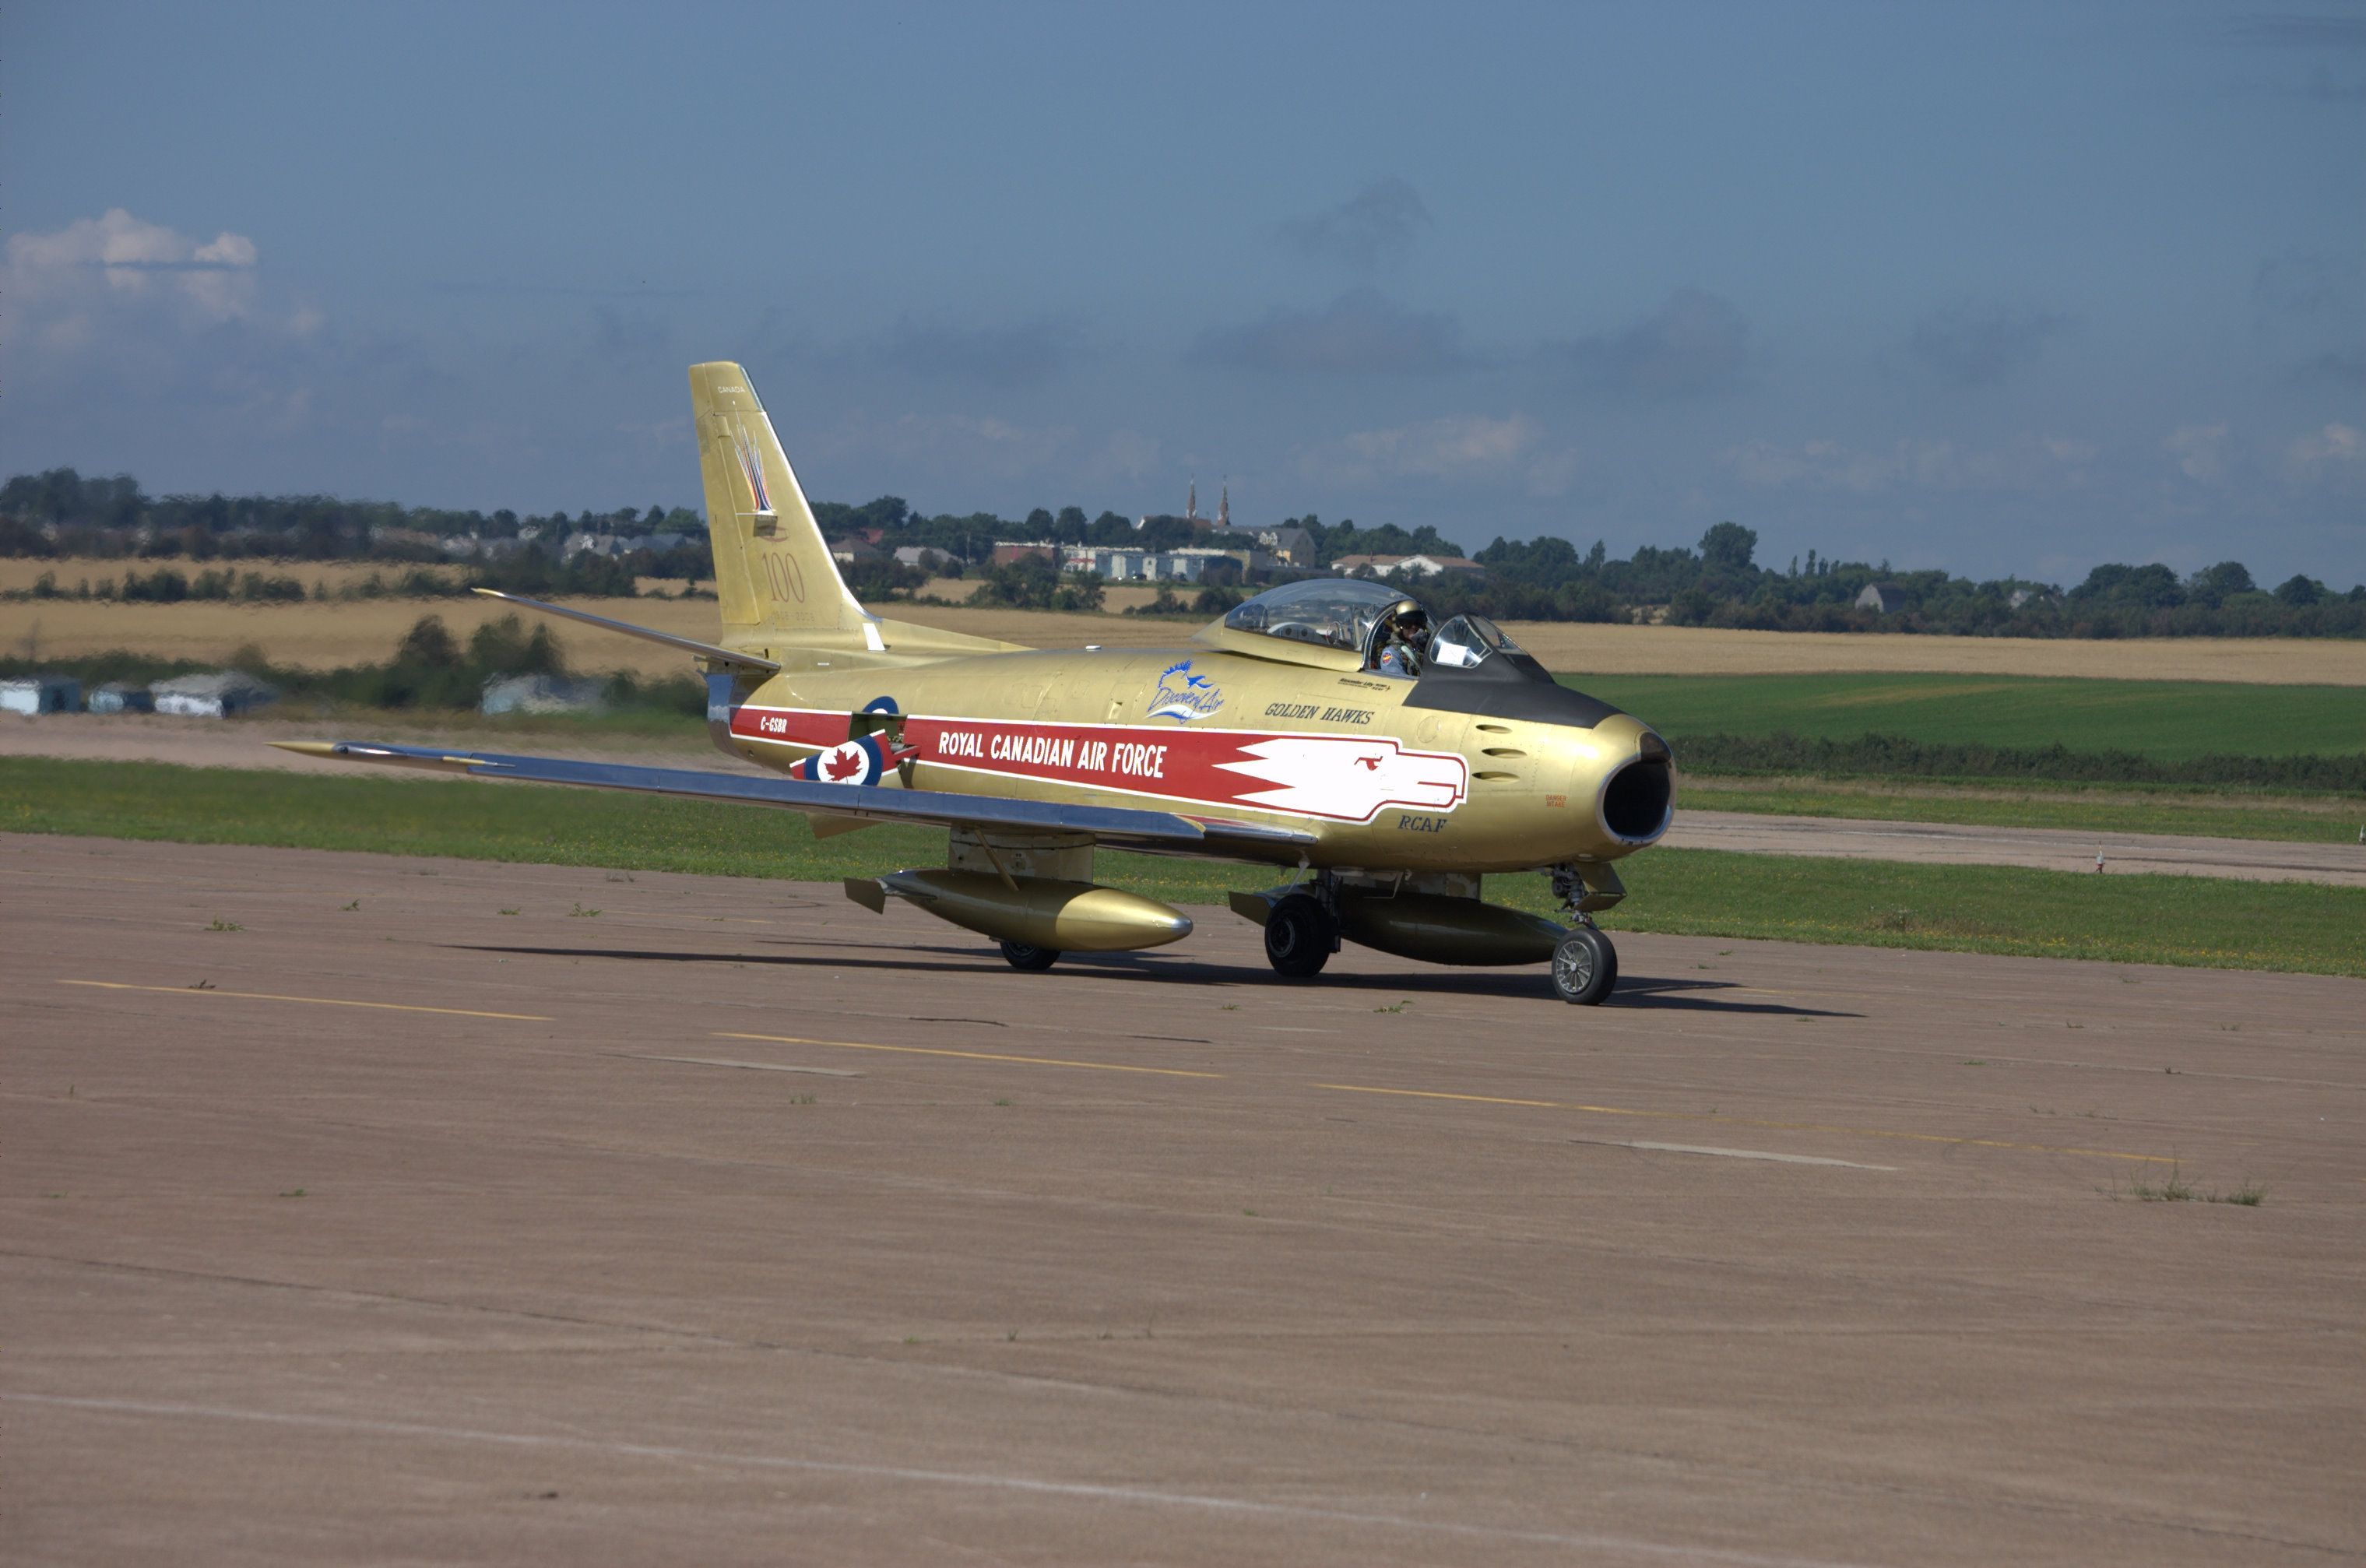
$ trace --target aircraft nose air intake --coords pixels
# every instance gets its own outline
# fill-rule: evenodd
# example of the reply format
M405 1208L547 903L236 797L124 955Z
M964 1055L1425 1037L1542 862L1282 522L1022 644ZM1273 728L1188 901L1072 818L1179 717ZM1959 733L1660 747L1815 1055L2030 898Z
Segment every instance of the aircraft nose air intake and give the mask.
M1604 784L1600 799L1600 816L1606 830L1623 842L1638 846L1654 842L1665 833L1673 819L1673 779L1672 760L1668 748L1658 735L1648 732L1639 740L1637 756L1614 771Z

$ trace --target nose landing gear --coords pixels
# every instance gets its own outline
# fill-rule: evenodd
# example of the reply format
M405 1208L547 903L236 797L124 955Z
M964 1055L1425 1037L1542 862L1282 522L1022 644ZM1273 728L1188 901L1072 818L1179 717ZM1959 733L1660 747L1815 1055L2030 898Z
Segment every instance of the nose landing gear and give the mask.
M1618 966L1615 947L1594 924L1591 910L1617 903L1625 892L1613 873L1598 867L1591 880L1601 885L1592 887L1585 874L1574 864L1551 868L1552 887L1574 926L1556 945L1551 960L1550 977L1555 995L1573 1005L1598 1005L1608 997L1616 983Z

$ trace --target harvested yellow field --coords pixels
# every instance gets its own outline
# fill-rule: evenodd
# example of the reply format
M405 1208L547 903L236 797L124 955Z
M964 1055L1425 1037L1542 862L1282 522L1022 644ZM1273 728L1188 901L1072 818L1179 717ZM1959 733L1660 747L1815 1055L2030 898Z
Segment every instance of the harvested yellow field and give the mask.
M2075 640L1866 634L1744 631L1661 626L1606 626L1514 622L1505 629L1550 668L1567 673L1677 674L1922 672L2289 684L2366 685L2366 641L2287 638L2182 638Z
M1707 674L1918 671L2295 684L2366 685L2366 642L2323 639L2154 639L2105 641L1734 631L1679 626L1507 622L1504 629L1549 668L1563 673ZM1085 615L923 605L896 606L893 615L935 626L1039 646L1158 647L1185 642L1200 623L1112 615Z
M332 561L316 562L251 559L213 561L64 558L52 560L0 557L0 592L28 592L44 573L51 576L62 590L72 593L82 581L95 586L109 579L119 584L129 572L147 576L161 568L170 568L190 578L204 570L221 569L242 575L252 570L267 577L293 577L310 592L317 582L333 595L375 575L390 584L414 570L426 570L456 582L466 568L443 562L420 568L407 563Z
M2366 642L2298 639L2173 639L2090 641L1732 631L1698 628L1515 622L1505 628L1550 668L1564 673L1670 674L1931 672L2366 686ZM178 659L221 661L245 644L259 645L275 663L316 669L382 660L414 620L437 614L458 637L508 611L490 600L395 600L271 605L194 602L167 605L45 601L0 604L0 649L16 657L71 658L117 649ZM1189 641L1196 621L901 604L883 607L894 618L1037 647L1174 647ZM554 622L552 629L579 668L668 675L686 667L682 657L656 647ZM716 606L712 599L634 598L569 601L595 613L702 639L717 635Z
M226 662L242 647L258 646L272 663L287 667L322 669L384 660L408 629L424 615L436 615L463 642L479 626L516 610L473 595L463 599L326 602L283 605L196 602L164 604L45 601L0 604L0 649L16 657L66 659L121 649L150 657ZM584 670L628 669L641 675L673 675L690 670L686 657L653 645L554 620L549 626L570 660ZM573 601L596 613L710 640L717 632L715 602L618 598Z

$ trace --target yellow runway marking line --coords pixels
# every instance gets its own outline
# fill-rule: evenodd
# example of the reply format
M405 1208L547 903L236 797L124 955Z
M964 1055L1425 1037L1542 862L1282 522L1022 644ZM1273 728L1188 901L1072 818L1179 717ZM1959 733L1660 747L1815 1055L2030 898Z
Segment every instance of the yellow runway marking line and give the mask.
M177 987L149 986L81 979L62 979L58 984L113 990L273 1001L524 1021L557 1021L552 1017L360 1000Z
M1313 1087L1338 1091L1416 1099L1555 1109L1587 1114L1701 1122L1763 1129L1808 1132L1945 1145L2090 1156L2145 1163L2177 1163L2174 1157L2119 1151L2038 1145L2011 1141L1831 1124L1806 1123L1716 1114L1661 1111L1354 1085L1322 1083Z
M835 1069L808 1066L758 1062L732 1059L679 1055L664 1055L626 1053L608 1053L622 1059L748 1070L770 1071L844 1078L856 1078L862 1077L861 1073L846 1069Z
M927 1055L974 1060L1110 1071L1202 1079L1222 1078L1223 1074L1131 1065L878 1043L824 1040L716 1031L715 1037L720 1038Z

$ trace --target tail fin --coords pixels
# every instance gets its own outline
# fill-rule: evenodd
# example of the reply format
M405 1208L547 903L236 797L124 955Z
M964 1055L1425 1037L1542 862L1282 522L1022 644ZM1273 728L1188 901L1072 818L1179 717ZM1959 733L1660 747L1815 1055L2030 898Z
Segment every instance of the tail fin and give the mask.
M694 365L689 373L721 615L727 643L775 636L784 641L879 649L879 624L847 590L774 430L742 367L730 361Z

